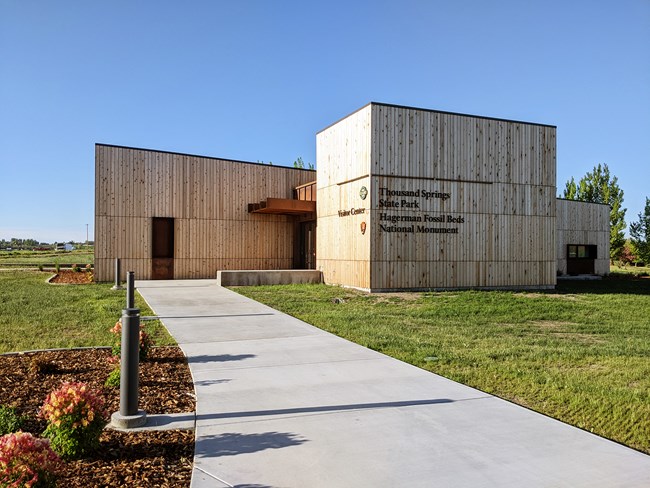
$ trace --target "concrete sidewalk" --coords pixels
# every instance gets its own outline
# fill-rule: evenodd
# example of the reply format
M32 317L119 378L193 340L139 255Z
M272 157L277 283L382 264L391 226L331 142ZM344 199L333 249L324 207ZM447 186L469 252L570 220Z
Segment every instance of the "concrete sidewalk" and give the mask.
M192 487L331 487L650 487L650 457L565 424L346 341L216 285L216 280L172 281L137 281L136 287L184 350L193 374L197 398L196 443Z

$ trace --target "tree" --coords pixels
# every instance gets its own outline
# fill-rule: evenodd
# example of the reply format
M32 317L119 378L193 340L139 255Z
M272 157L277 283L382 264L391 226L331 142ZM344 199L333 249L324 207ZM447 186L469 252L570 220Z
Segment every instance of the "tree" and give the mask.
M618 178L611 176L607 164L598 164L592 171L587 173L576 185L573 177L566 183L563 197L567 199L595 203L606 204L610 206L610 259L614 259L621 255L625 241L624 230L626 226L625 221L626 209L622 207L624 193L618 185Z
M298 157L296 161L295 160L293 164L294 168L303 169L306 167L302 157ZM313 170L314 168L314 164L312 163L308 163L307 165L307 169Z
M638 256L635 255L633 251L632 246L629 240L625 244L619 258L623 266L630 265L634 263L638 260Z
M640 260L647 264L650 263L650 199L646 196L645 206L644 210L638 214L639 218L639 222L632 222L630 225L630 234L632 244Z

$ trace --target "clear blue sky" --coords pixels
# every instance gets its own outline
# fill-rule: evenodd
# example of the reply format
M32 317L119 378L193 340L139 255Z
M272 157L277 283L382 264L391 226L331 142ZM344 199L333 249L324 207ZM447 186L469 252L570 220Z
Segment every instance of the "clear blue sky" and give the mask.
M94 215L94 144L98 142L289 165L300 155L306 162L315 162L315 133L370 101L374 101L558 125L558 194L572 175L578 179L598 163L607 163L625 193L626 221L635 220L650 193L650 0L444 1L192 1L0 1L0 238L36 238L43 241L85 240L88 223L92 240Z

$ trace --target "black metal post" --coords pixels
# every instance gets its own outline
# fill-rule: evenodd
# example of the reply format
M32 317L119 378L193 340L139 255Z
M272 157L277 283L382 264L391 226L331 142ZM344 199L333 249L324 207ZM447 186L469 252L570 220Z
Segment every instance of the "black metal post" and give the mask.
M118 428L130 429L143 426L147 422L146 411L138 410L139 392L139 368L140 310L134 307L134 271L128 271L127 279L126 307L123 311L121 321L122 325L121 342L120 375L120 404L119 411L112 414L111 423ZM119 259L116 259L116 272L119 265Z
M134 283L134 271L127 271L127 283L126 304L126 308L131 309L135 307L134 302L134 289L135 291Z
M123 310L122 321L121 350L120 391L120 409L119 413L123 416L132 416L138 414L139 389L138 391L139 356L140 309L135 308L128 308Z
M115 258L114 270L114 281L115 279L114 286L111 288L114 290L120 290L124 288L120 285L120 258Z

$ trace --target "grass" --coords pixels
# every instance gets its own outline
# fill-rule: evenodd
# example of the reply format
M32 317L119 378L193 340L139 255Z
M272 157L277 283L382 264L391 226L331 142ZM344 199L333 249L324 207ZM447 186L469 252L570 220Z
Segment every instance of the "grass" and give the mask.
M125 303L125 293L111 290L111 284L63 285L48 285L45 280L52 274L35 271L1 271L0 276L0 353L48 348L65 348L87 346L111 346L115 337L109 331L121 316ZM144 322L145 328L152 336L156 345L170 345L175 343L162 324L158 321ZM136 306L140 308L142 315L154 315L151 310L140 296L136 293Z
M615 275L619 274L641 276L650 276L650 267L646 266L620 266L616 264L612 264L610 267L610 273Z
M650 279L639 280L606 280L594 282L563 282L552 292L461 291L414 294L370 294L324 285L300 285L235 288L238 292L299 318L318 327L398 359L517 403L650 454ZM343 303L333 303L333 298L343 298Z
M0 269L5 265L15 265L20 264L28 266L37 266L40 264L54 264L58 262L60 264L77 264L82 265L94 263L94 252L92 247L83 249L76 249L72 251L0 251Z

